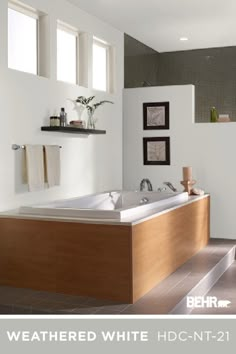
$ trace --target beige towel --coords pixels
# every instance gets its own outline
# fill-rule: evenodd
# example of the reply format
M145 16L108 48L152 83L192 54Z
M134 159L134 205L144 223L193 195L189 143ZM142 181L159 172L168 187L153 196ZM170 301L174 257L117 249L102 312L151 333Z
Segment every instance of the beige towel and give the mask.
M60 185L60 175L61 171L60 164L60 147L55 145L56 146L50 145L45 145L45 172L46 180L48 183L49 187Z
M44 165L43 146L41 145L27 145L25 146L26 156L26 168L27 180L29 188L29 191L34 192L34 191L38 191L44 189Z

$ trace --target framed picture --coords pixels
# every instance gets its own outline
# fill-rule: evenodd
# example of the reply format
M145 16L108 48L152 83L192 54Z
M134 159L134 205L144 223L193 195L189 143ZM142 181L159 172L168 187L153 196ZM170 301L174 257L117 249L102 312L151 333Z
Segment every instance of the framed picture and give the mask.
M169 129L169 102L156 102L154 103L143 103L143 128L144 130L161 129Z
M148 138L143 138L143 147L144 161L144 165L170 165L170 138L168 137L152 137Z

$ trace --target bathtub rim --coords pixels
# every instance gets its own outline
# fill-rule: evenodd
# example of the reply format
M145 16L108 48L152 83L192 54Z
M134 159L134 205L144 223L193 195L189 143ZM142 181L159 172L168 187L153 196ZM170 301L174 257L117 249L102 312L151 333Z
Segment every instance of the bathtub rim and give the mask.
M161 211L162 211L169 207L181 204L188 201L188 192L169 192L147 191L124 191L126 190L116 191L111 191L76 197L73 198L56 200L49 203L43 203L25 206L21 206L19 209L19 214L23 214L45 216L51 216L60 218L63 217L85 219L95 219L116 220L121 221L130 218L134 219L137 215L148 212L155 209ZM111 193L128 194L139 194L139 198L146 197L151 194L154 199L150 203L142 204L133 204L112 210L113 209L100 209L76 207L66 207L67 203L72 201L94 197L109 197ZM164 198L154 200L156 196L164 196ZM63 206L63 201L65 205Z
M120 189L114 190L108 190L101 192L87 194L69 198L60 199L56 199L52 201L47 202L43 202L35 204L36 203L30 203L24 206L31 207L43 205L49 205L54 203L58 203L62 201L68 202L69 201L73 201L77 199L83 198L87 198L94 197L105 194L116 193L139 193L144 195L147 194L165 194L173 196L185 193L188 193L186 192L180 192L182 191L175 192L169 191L171 192L165 191L160 191L162 192L156 191L149 191L129 190L118 190Z
M146 213L141 213L135 217L121 220L116 219L105 219L79 218L63 217L45 216L25 214L19 214L19 208L17 208L1 212L0 213L0 218L20 219L33 220L43 220L50 221L67 222L92 224L125 225L133 226L152 219L184 206L198 201L202 199L211 197L209 193L205 193L204 195L198 196L189 196L187 201L160 211L161 210L153 209Z

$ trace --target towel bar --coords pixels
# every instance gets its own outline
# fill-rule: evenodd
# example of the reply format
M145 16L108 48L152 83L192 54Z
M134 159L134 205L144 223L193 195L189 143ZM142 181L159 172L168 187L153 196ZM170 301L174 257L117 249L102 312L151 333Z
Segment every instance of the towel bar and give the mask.
M12 150L16 150L14 151L21 149L25 149L25 145L12 144ZM62 146L58 146L61 148L62 148Z

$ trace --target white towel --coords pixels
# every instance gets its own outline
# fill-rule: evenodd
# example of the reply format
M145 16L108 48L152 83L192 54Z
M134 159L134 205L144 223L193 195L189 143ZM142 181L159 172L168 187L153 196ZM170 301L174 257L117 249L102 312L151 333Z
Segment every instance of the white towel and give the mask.
M45 162L46 180L48 183L49 187L60 185L60 176L61 172L60 163L60 147L55 145L56 146L50 145L45 145Z
M25 146L26 156L26 172L28 185L31 192L38 191L44 189L44 165L43 146L41 145L27 145Z

